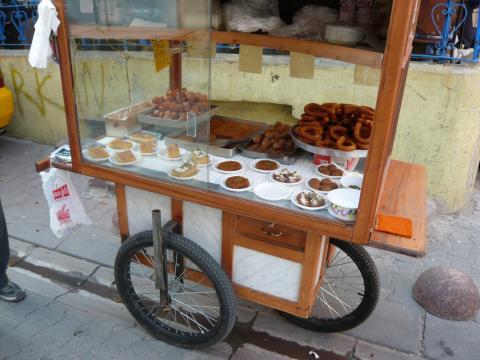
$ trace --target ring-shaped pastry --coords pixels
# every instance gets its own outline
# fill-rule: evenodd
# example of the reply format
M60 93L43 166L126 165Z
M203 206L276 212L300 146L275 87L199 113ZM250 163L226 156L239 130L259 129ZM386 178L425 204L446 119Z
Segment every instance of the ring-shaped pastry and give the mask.
M353 141L345 136L342 136L337 140L336 145L337 149L339 150L348 152L353 151L357 149L357 146L354 141Z

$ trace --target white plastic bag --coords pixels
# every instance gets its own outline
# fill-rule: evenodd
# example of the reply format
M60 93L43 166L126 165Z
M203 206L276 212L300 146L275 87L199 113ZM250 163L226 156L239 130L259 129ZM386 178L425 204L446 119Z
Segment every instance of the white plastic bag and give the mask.
M283 23L279 16L279 7L278 0L233 0L223 5L223 20L228 31L253 32L261 31L265 32L269 32L278 27L283 25Z
M50 227L55 236L62 237L72 232L82 225L91 225L92 223L86 212L73 184L71 178L70 173L59 169L52 168L49 172L41 172L42 186L50 211Z
M318 41L323 39L325 28L327 24L336 23L338 19L338 12L330 7L311 5L306 5L296 12L293 18L293 24L278 28L271 32L272 35L287 37L292 37L301 39L316 40Z

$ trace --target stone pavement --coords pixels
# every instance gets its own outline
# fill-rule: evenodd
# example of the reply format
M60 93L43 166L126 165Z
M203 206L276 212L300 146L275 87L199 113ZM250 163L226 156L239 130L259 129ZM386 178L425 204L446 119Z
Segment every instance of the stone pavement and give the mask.
M478 284L480 277L480 245L475 236L480 232L480 191L476 192L470 207L461 213L453 215L436 214L434 203L430 203L429 240L428 255L422 259L415 259L368 248L377 265L382 283L381 300L371 317L359 327L341 334L320 334L304 330L290 324L274 312L251 303L242 302L236 327L226 342L204 351L188 351L171 347L153 339L136 325L123 306L115 302L116 294L111 285L113 278L111 267L119 242L114 224L115 200L109 187L86 177L75 176L75 182L94 224L62 239L54 238L49 229L48 211L41 189L40 177L33 170L34 161L49 153L51 148L33 143L0 137L0 193L16 255L10 276L28 289L29 296L24 303L13 305L0 303L0 359L137 359L169 358L176 359L316 359L311 350L320 355L320 359L435 359L476 360L480 358L480 318L466 322L445 321L427 313L415 303L411 296L411 289L418 275L432 266L450 265L470 274Z

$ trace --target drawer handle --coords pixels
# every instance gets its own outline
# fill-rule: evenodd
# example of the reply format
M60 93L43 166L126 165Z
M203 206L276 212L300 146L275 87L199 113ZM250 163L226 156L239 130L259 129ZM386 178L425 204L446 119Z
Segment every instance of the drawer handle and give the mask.
M274 223L271 223L267 225L263 228L263 232L268 235L271 236L275 237L279 237L283 235L283 232L279 231L273 232L275 225Z

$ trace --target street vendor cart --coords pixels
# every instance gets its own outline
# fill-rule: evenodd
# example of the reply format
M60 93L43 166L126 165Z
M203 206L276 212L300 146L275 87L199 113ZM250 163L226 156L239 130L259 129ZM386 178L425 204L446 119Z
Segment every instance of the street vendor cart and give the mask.
M73 2L58 0L56 4L61 22L57 40L72 164L51 161L51 166L115 182L121 243L115 265L116 285L124 303L136 320L157 338L178 346L198 347L211 345L227 337L236 319L236 296L277 310L295 324L315 331L342 331L359 325L374 311L379 295L379 281L376 267L362 245L368 245L412 256L423 256L426 248L426 177L424 167L390 159L408 68L420 0L393 0L385 52L313 40L275 36L262 32L253 33L213 30L210 1L153 1L140 11L140 1L95 1L95 9L77 9ZM306 105L300 119L287 125L265 115L245 120L222 115L221 105L214 105L215 88L211 79L212 52L218 44L239 48L239 72L248 70L248 60L262 49L273 49L297 56L310 55L382 70L375 107L343 103L341 97L330 103L313 93L305 79L305 93L297 96ZM98 84L107 90L95 98L102 111L93 115L90 93ZM104 61L98 77L87 67L91 59ZM49 165L38 162L38 171ZM258 91L252 82L250 92Z

